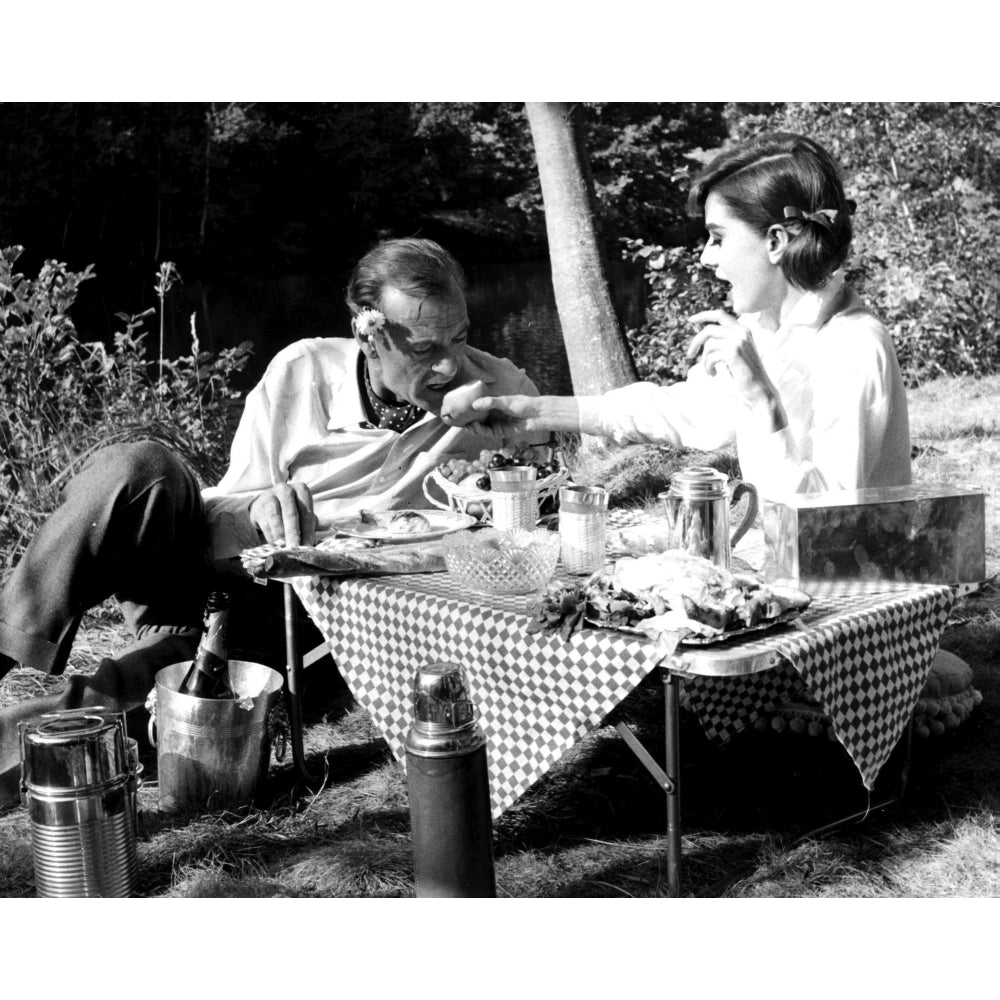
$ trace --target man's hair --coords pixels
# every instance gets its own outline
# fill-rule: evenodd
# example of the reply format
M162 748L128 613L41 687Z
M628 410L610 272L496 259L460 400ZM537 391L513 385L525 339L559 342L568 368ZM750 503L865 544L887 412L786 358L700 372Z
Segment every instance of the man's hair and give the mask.
M725 151L709 163L694 181L688 199L688 212L695 217L703 215L706 198L713 191L737 217L763 236L775 223L784 226L791 240L781 260L782 272L793 285L808 290L819 289L846 260L853 234L850 216L855 206L845 196L839 167L827 151L812 139L791 133L772 133L759 136ZM805 216L832 209L837 214L829 226L807 218L785 218L786 206Z
M427 296L446 294L455 284L462 290L465 286L465 274L453 256L436 243L426 239L404 238L382 241L365 254L355 267L346 290L346 301L353 315L365 307L380 309L382 294L386 288L393 287L410 295Z

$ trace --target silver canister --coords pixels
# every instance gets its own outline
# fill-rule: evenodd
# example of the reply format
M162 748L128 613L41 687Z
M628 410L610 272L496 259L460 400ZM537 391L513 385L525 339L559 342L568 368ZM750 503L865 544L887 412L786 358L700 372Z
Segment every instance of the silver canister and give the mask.
M729 477L724 473L711 467L695 466L682 469L672 476L669 490L659 494L658 498L669 528L671 547L705 558L722 567L730 568L732 547L751 525L757 512L758 502L756 489L748 483L736 483L731 496L729 490ZM750 498L744 517L734 533L730 536L729 506L745 494Z
M478 723L463 667L452 663L431 663L416 669L413 685L413 724L406 738L406 762L416 893L417 897L495 897L496 891L492 837L492 821L485 735Z
M489 470L491 485L490 497L492 508L492 519L494 528L503 531L532 530L538 519L538 508L537 469L532 466L509 466Z
M52 713L19 725L21 760L21 798L28 811L37 896L44 897L126 897L134 894L138 873L135 809L139 762L131 741L127 740L123 713L94 708Z
M564 571L573 574L592 573L602 568L605 562L606 535L609 492L601 486L572 486L561 487L559 493L559 529L561 541L561 558Z

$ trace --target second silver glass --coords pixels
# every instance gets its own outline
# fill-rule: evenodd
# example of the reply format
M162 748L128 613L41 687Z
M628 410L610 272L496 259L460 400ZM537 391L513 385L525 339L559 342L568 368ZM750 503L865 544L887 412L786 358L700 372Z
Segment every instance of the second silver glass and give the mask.
M598 486L565 486L560 488L559 528L561 539L561 557L564 571L577 574L594 572L602 568L605 562L607 511L609 495L607 490Z

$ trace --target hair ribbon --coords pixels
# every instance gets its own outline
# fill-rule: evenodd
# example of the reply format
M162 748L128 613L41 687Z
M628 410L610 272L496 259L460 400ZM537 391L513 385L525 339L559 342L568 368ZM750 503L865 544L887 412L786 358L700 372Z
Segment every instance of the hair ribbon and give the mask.
M826 209L820 209L815 212L809 213L795 207L789 206L784 206L784 220L793 219L815 222L832 232L834 222L838 214L838 210Z

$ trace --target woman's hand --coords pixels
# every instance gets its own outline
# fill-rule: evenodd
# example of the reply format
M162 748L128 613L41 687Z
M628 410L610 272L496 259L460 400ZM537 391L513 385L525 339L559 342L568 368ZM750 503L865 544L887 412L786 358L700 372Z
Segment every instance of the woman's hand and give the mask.
M578 431L580 427L579 406L574 397L511 395L499 396L484 396L472 402L472 407L480 416L480 420L495 428L499 425L505 434L512 436L552 431Z
M249 511L251 521L263 535L267 542L293 546L314 544L318 518L314 515L311 495L307 487L299 482L281 484L261 492L252 501Z
M536 404L538 398L521 395L509 395L505 396L483 396L473 401L471 405L481 422L489 421L491 425L503 424L504 432L525 433L538 429L530 424L537 416Z
M691 361L700 354L700 362L709 375L715 375L719 365L727 368L739 393L754 412L765 413L771 430L779 430L788 424L779 395L765 368L748 329L738 322L736 318L722 309L704 311L690 317L689 322L704 325L689 343L686 354Z

